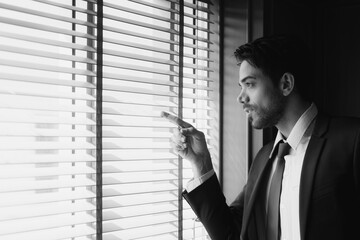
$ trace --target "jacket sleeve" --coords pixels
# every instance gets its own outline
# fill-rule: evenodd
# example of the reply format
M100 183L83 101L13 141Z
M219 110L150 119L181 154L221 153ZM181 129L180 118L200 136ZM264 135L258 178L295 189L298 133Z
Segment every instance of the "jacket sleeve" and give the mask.
M236 240L240 239L240 235L244 205L244 190L239 194L234 202L229 206L227 205L225 197L222 192L219 183L215 174L213 176L201 185L189 193L185 191L183 195L206 229L212 240Z

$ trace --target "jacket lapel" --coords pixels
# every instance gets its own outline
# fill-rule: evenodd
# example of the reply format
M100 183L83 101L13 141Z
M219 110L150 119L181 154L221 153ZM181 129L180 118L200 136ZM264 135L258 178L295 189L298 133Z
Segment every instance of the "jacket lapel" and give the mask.
M270 161L269 156L271 152L273 146L273 142L269 144L268 144L265 149L259 153L255 160L254 160L252 168L253 169L249 170L254 172L249 174L252 175L256 176L256 178L249 178L247 184L247 188L249 192L245 194L245 203L243 220L242 231L240 231L244 234L246 229L247 229L249 221L257 194L260 187L260 183L266 171L265 170Z
M301 239L305 238L306 229L306 225L309 208L313 183L317 165L323 148L325 144L326 140L323 135L327 130L329 118L323 115L318 114L313 132L308 146L305 154L304 159L301 176L300 183L299 216L300 214L300 231Z

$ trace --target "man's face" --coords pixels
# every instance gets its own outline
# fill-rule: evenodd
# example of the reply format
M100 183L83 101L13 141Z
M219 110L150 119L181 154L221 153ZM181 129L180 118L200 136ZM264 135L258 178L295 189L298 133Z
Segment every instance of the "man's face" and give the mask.
M263 74L261 70L253 66L246 61L243 61L240 66L239 73L239 83L241 90L237 100L243 104L244 111L246 111L249 120L254 128L261 129L273 126L277 124L283 115L285 104L285 98L282 94L278 86L275 86L272 82L270 78Z

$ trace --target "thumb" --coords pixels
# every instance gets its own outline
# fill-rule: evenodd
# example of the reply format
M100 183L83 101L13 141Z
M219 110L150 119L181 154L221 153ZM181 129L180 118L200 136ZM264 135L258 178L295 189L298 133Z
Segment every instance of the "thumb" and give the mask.
M180 133L184 135L185 136L189 136L193 137L198 140L202 139L203 135L203 133L199 131L195 128L193 126L186 128L182 128L180 129Z
M186 128L180 128L180 130L179 130L181 134L186 135L184 136L189 136L193 135L197 133L197 130L193 127L190 127Z

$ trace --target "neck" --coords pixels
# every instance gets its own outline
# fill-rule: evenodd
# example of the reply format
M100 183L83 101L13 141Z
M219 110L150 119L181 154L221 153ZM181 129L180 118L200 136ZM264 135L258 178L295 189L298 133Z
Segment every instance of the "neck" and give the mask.
M277 128L286 139L289 135L294 126L303 113L308 109L311 104L310 102L305 101L302 99L296 96L289 96L289 98L286 104L283 116L282 117L276 125Z

